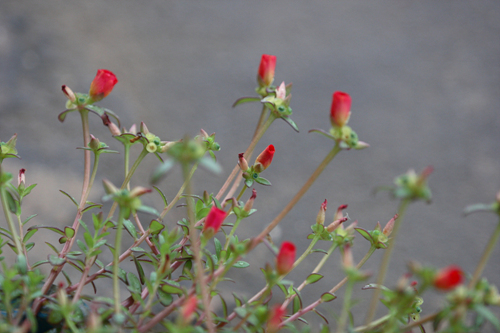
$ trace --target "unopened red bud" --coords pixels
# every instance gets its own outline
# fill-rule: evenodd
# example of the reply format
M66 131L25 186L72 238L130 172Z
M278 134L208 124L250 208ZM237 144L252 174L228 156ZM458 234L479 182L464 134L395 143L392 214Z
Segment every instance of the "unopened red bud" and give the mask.
M342 218L338 219L334 221L326 228L328 232L332 232L336 229L344 222L348 220L347 216Z
M398 216L396 213L393 218L390 220L388 222L384 228L383 230L383 234L388 237L391 234L394 227L395 220L399 217Z
M350 268L354 266L353 256L352 254L351 247L349 244L345 244L343 250L343 264L344 268Z
M273 145L271 144L256 158L256 162L255 163L254 168L257 173L259 173L268 168L272 161L273 157L275 153L275 149Z
M252 209L257 193L255 189L252 189L252 194L250 198L246 203L244 207L244 211L246 211L248 213Z
M319 224L323 225L325 220L325 216L327 207L327 201L325 198L325 200L321 205L320 209L317 215L316 222L318 224Z
M284 275L288 273L292 270L295 261L296 253L296 247L292 242L286 241L282 243L282 244L279 252L276 259L276 269L279 275Z
M271 313L269 319L267 323L267 328L266 332L271 333L275 333L280 329L280 325L282 321L282 319L285 315L285 309L284 309L280 306L282 305L276 304L271 311Z
M25 175L26 169L23 168L19 170L18 179L18 185L22 185L21 184L25 185Z
M211 209L206 218L203 228L203 233L207 238L211 238L218 232L222 225L225 218L226 218L227 214L225 211L218 208L214 205Z
M73 103L77 102L76 101L76 97L74 93L68 86L64 85L62 85L62 90L64 94L65 94L68 99L69 100Z
M275 70L276 62L276 56L272 55L262 54L261 61L259 66L257 80L260 86L267 86L271 85L274 79Z
M99 69L95 77L90 86L89 95L93 101L98 101L104 98L110 94L115 85L118 81L115 75L111 71L103 69Z
M196 295L191 295L191 296L187 298L183 305L181 309L181 316L184 322L186 322L190 321L192 316L196 310L198 301Z
M454 288L462 283L464 274L460 267L452 265L447 267L440 270L436 275L434 281L434 287L438 289L446 291Z
M248 168L249 168L248 163L244 157L244 153L241 153L237 156L239 156L239 165L241 170L245 172L246 170L247 172Z
M349 94L339 91L333 92L333 97L331 107L331 111L330 118L332 126L342 128L348 121L350 116L351 110L351 98Z

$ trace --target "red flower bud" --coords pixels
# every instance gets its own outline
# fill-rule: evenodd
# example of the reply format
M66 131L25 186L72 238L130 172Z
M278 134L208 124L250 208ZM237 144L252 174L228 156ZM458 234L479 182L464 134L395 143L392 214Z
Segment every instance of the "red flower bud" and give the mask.
M255 171L259 173L268 168L272 161L275 152L275 148L271 143L256 159L255 166L254 164Z
M275 70L276 62L276 56L271 55L263 54L261 58L260 66L259 67L257 79L260 86L270 86L274 79Z
M248 213L249 213L253 206L253 204L255 200L257 193L255 189L252 189L252 194L250 198L246 203L244 207L244 211Z
M212 207L206 218L203 228L203 233L209 237L213 237L219 230L223 222L227 215L225 211L220 209L215 206L212 206Z
M341 127L345 125L348 121L350 116L351 102L351 98L349 94L339 91L333 92L333 98L331 106L331 111L330 118L332 126L337 127Z
M196 310L198 301L196 295L192 295L185 301L181 309L181 313L182 319L186 322L190 321L192 316Z
M247 171L249 167L248 164L248 163L244 157L244 153L241 153L237 156L239 156L239 164L240 168L243 172Z
M23 185L24 187L25 181L25 175L26 169L23 168L19 170L18 179L18 185L24 184Z
M267 332L273 333L278 331L279 329L279 325L280 325L285 314L285 309L284 309L278 304L272 308L270 317L269 318L267 325Z
M436 275L434 281L434 287L438 289L446 291L446 290L450 290L454 288L458 285L462 283L464 274L460 267L452 265L447 267L440 270Z
M89 92L90 97L94 102L102 99L109 95L115 85L118 81L115 75L111 71L103 69L99 69L94 79L91 84Z
M293 267L295 261L296 253L296 249L295 245L291 242L286 241L282 243L282 244L279 252L276 259L276 269L279 275L284 275L291 271Z

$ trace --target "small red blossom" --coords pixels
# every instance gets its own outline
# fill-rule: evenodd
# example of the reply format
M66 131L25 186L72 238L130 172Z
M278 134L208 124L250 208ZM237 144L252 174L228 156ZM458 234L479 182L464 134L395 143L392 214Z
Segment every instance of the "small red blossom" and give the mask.
M203 228L203 233L209 237L211 237L216 234L219 230L223 222L227 215L225 211L220 209L215 206L212 206L212 207L206 218Z
M90 86L89 95L94 102L102 99L109 95L118 81L115 75L111 71L103 69L99 69L95 77Z
M276 259L276 269L279 275L284 275L291 271L293 267L295 261L296 253L296 247L292 242L286 241L282 243L282 244L279 252Z
M278 331L283 318L285 314L285 309L284 309L278 304L272 308L271 313L269 319L267 323L267 332L273 333Z
M350 116L351 104L351 96L343 92L337 91L333 93L333 98L331 106L331 111L330 118L332 126L337 127L341 127L345 125L348 121Z
M274 79L275 70L276 62L276 56L272 55L262 54L261 61L259 66L257 79L260 86L270 86Z
M256 159L255 166L254 164L255 171L259 173L268 168L272 161L275 152L275 148L271 143Z
M453 265L440 269L436 275L433 283L435 288L446 291L446 290L450 290L462 283L464 274L460 267Z

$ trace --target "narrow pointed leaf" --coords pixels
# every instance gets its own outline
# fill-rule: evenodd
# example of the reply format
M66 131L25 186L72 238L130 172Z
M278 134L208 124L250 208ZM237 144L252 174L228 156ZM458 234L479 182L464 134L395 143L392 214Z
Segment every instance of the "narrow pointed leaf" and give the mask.
M293 120L289 117L288 116L284 116L280 118L282 119L287 123L297 132L299 132L299 130L297 126Z
M75 205L76 206L78 207L78 204L76 200L74 199L76 198L74 198L66 192L62 190L58 190L62 193L68 197Z
M306 279L307 284L312 284L317 282L323 278L323 275L316 273L311 273Z
M251 102L259 102L261 99L258 97L244 97L237 99L232 106L233 108L237 106L238 105Z
M321 296L322 303L323 302L328 302L332 301L337 298L337 296L331 293L327 292L328 293L323 293Z

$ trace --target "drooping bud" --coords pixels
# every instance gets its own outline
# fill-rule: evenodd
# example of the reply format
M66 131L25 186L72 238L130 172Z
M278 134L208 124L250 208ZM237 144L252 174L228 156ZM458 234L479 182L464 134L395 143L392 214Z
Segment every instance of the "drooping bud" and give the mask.
M398 214L395 214L393 218L390 220L388 222L384 228L383 230L383 234L388 237L389 237L392 232L394 225L396 219L398 218Z
M152 189L140 186L137 186L130 191L129 196L132 198L144 195L144 194L152 192Z
M453 265L447 267L442 269L436 274L433 284L435 288L445 291L453 289L457 286L462 283L464 274L460 267Z
M331 107L331 111L330 118L332 126L337 127L343 127L348 121L350 116L351 102L351 98L349 94L339 91L333 92L333 97Z
M247 171L249 167L248 164L248 163L244 157L244 153L241 153L237 156L239 156L239 164L240 168L243 172Z
M259 173L268 168L272 161L275 152L275 148L271 143L256 159L256 163L255 161L254 168L255 172Z
M282 243L282 244L279 252L276 259L276 269L279 275L284 275L288 273L292 270L295 261L296 253L296 247L292 242L286 241Z
M214 236L218 232L221 227L223 222L227 215L225 211L218 208L214 205L211 209L206 218L203 228L203 233L205 237L210 238Z
M276 62L276 56L272 55L262 54L261 61L259 66L257 79L259 86L263 87L270 86L274 79L275 70Z
M22 184L23 184L24 187L25 183L25 175L26 169L23 168L19 170L18 179L18 186Z
M343 212L341 212L349 206L347 205L342 205L338 207L334 217L334 220L337 220L342 218L343 216Z
M267 328L266 332L271 333L275 333L280 329L280 325L285 314L285 309L284 309L278 304L277 304L272 308L269 319L267 323Z
M320 209L317 215L316 222L318 224L319 224L323 225L325 220L325 216L327 207L327 201L325 198L325 200L321 205Z
M252 209L257 193L255 189L252 189L252 194L248 201L246 203L244 207L244 211L248 213Z
M326 229L328 232L332 232L338 228L342 223L348 220L348 218L347 217L343 217L341 218L336 220L331 223Z
M73 103L77 102L76 101L76 97L74 93L68 86L64 85L62 85L62 90L64 94L65 94L69 101L71 101Z
M89 92L90 97L94 102L99 101L109 95L118 81L115 75L111 71L103 69L99 69L94 79L91 84Z

